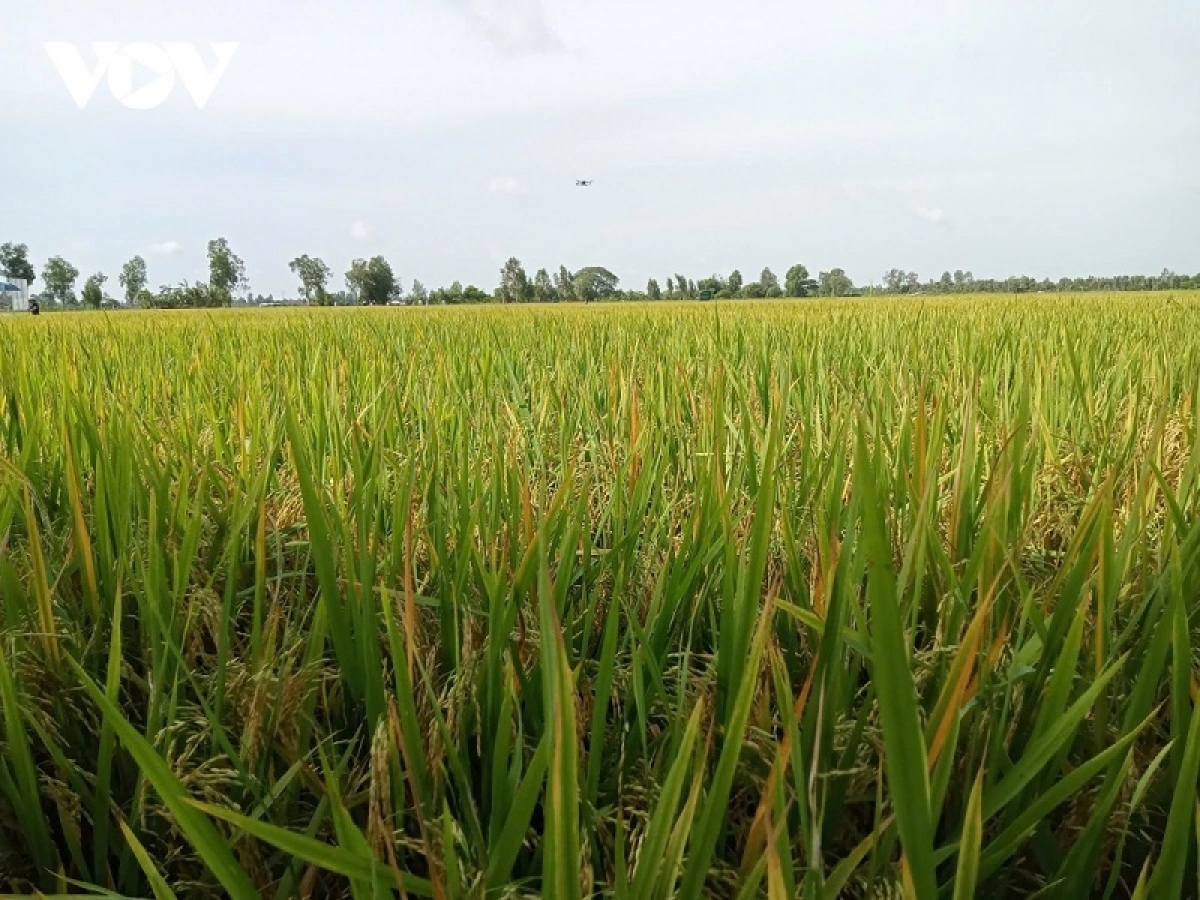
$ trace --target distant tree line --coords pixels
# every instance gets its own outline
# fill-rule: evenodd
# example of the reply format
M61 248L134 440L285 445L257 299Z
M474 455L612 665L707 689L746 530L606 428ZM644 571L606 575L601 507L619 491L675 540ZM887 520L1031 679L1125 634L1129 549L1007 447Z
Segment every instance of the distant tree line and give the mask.
M923 282L915 272L892 269L884 274L882 287L874 293L901 294L942 294L1062 292L1200 290L1200 273L1192 276L1178 274L1166 268L1157 276L1134 275L1102 277L1090 276L1085 278L1037 279L1027 276L1013 276L1003 279L976 279L970 271L944 272L940 278Z
M226 240L222 238L208 242L209 278L207 282L161 286L156 293L148 289L148 271L144 258L136 255L123 266L117 282L122 289L124 305L152 308L197 308L231 306L238 290L248 287L243 262L230 248ZM100 272L89 275L77 296L75 287L80 271L61 256L54 256L47 260L41 273L42 289L38 299L62 307L96 308L120 305L104 288L109 278ZM26 244L6 243L0 246L0 274L25 280L32 285L37 274L28 257Z
M892 269L884 273L880 284L856 285L840 267L818 272L814 278L803 264L789 266L781 280L768 266L756 278L746 279L740 270L695 279L675 272L662 282L651 277L644 290L622 288L618 277L606 267L591 266L573 272L563 265L553 274L541 267L531 278L518 258L509 258L500 271L499 285L491 291L458 282L431 290L415 279L407 292L384 256L354 260L344 275L345 290L331 290L332 269L322 260L304 253L288 264L299 283L298 302L307 305L436 305L727 299L761 299L940 294L1200 290L1200 275L1181 275L1165 269L1157 276L1125 276L1047 279L1018 276L1001 279L976 279L970 271L944 272L940 278L922 281L916 272ZM250 294L244 264L223 237L208 242L208 281L148 288L147 261L136 255L123 266L117 282L121 288L121 305L154 308L206 308L239 305L278 305L273 296ZM89 275L77 297L75 288L80 272L64 258L54 255L42 267L40 300L59 306L95 308L119 305L104 289L108 279L102 272ZM37 275L25 244L0 244L0 275L33 283Z

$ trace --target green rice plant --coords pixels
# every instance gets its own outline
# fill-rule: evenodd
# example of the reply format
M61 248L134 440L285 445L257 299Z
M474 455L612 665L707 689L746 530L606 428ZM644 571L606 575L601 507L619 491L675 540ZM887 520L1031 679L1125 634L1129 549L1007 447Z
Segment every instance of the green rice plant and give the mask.
M0 319L0 895L518 898L1155 897L1200 895L1197 616L1200 593L1200 295L1184 293L449 309L139 312Z

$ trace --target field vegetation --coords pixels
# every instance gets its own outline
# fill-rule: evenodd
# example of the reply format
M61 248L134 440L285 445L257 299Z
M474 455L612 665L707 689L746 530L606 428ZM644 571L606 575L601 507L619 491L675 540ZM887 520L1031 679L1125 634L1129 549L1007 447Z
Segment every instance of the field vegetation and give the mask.
M144 312L0 318L0 892L171 897L724 898L1197 897L1200 549L1200 295L1185 293L453 309Z

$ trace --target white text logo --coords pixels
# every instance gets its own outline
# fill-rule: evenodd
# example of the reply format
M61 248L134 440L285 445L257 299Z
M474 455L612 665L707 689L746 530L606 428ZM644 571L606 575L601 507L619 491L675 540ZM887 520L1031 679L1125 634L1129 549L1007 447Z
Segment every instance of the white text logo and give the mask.
M215 61L210 68L193 44L185 42L143 43L94 42L90 45L95 62L89 65L73 42L48 42L43 45L80 110L87 106L105 74L111 95L128 109L147 110L160 106L171 96L178 76L198 109L204 109L240 44L231 42L209 43Z

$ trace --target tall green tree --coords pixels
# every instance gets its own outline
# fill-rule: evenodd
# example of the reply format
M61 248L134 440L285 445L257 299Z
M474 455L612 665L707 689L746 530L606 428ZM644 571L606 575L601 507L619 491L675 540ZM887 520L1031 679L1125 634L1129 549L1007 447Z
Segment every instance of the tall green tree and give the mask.
M127 305L134 306L142 299L142 294L146 287L148 279L146 261L139 255L129 260L122 268L118 281L125 293L125 300Z
M501 279L499 289L501 301L505 303L525 303L533 299L533 287L520 261L513 256L505 264L501 271Z
M561 302L574 302L579 299L576 292L575 287L574 275L563 264L560 269L555 278L555 287Z
M330 275L330 269L321 259L312 257L305 254L291 261L288 268L299 277L303 294L307 304L324 306L330 305L331 299L326 288L327 282Z
M34 268L28 257L28 249L25 244L5 243L0 246L0 273L9 278L23 279L30 284L36 279L36 273Z
M647 285L647 298L652 301L657 301L662 299L662 292L657 280L653 278L650 278Z
M219 238L208 242L209 278L210 304L218 306L232 306L233 291L248 287L243 261L231 250L226 238Z
M96 273L87 279L81 292L81 301L83 306L92 309L99 309L103 303L104 298L103 285L108 279L103 273Z
M743 277L739 270L735 269L730 275L727 282L727 286L730 296L735 297L740 296L743 286Z
M355 295L359 303L365 305L385 305L400 292L400 285L389 263L380 255L369 260L357 259L352 262L350 269L346 274L346 284Z
M789 268L785 276L785 296L798 298L810 296L815 293L818 286L817 282L812 279L806 267L800 263Z
M363 259L354 259L345 275L345 281L348 289L358 304L364 304L363 293L367 278L367 261Z
M419 306L425 306L429 305L430 299L429 293L421 281L414 279L409 294L409 301L412 305Z
M841 297L853 295L854 287L853 283L843 270L838 267L828 272L821 272L818 281L818 292L820 296L829 297Z
M548 272L545 268L540 268L535 276L533 283L533 289L534 301L542 303L554 302L558 299L557 293L552 280Z
M66 305L75 301L74 284L79 275L79 271L61 256L56 256L49 259L44 266L42 277L45 287L44 294L53 301L62 305Z
M574 279L576 295L581 301L588 302L599 300L612 299L618 292L619 279L610 271L602 267L587 267L577 272Z

